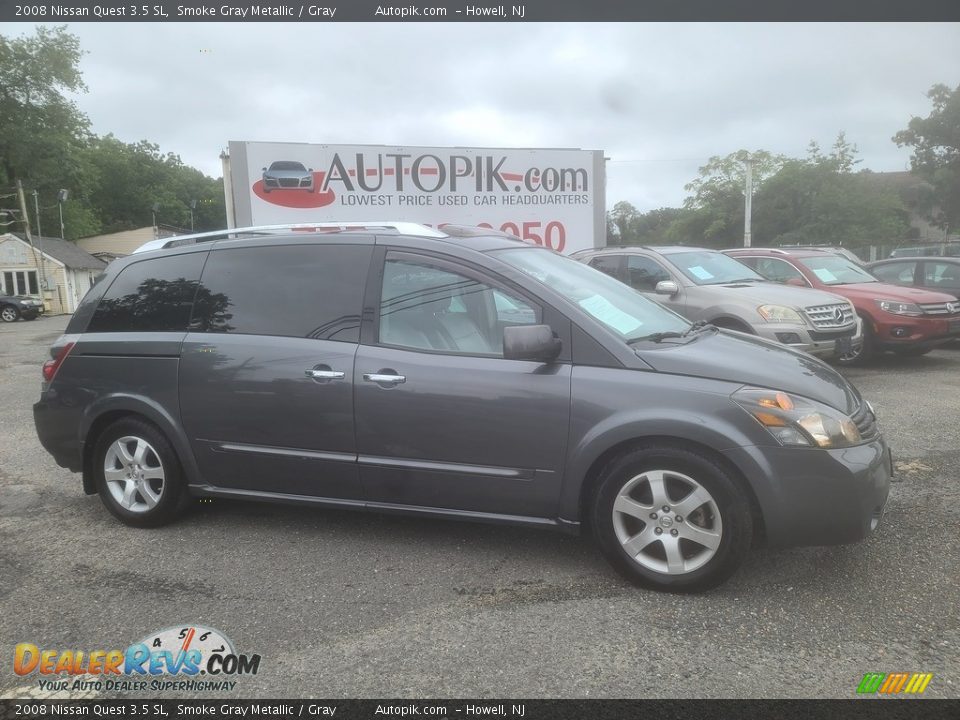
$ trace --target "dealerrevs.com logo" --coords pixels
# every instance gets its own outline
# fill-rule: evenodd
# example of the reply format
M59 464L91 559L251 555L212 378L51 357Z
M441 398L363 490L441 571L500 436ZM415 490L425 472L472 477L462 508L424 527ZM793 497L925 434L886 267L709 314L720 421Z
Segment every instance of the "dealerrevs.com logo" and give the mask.
M260 654L241 654L236 652L232 642L217 630L197 625L184 625L153 633L123 650L109 650L45 649L28 642L17 644L14 651L13 671L20 676L37 675L40 690L149 691L230 691L238 684L232 677L258 674L261 660Z

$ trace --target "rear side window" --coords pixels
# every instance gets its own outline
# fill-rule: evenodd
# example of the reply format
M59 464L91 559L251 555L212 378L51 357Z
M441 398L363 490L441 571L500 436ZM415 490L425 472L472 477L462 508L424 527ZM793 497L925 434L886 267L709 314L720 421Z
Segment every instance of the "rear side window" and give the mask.
M125 266L104 294L87 328L87 332L186 332L200 274L206 253L199 252L141 261Z
M206 265L190 327L192 331L299 337L358 342L363 293L373 246L355 245L288 245L213 250Z

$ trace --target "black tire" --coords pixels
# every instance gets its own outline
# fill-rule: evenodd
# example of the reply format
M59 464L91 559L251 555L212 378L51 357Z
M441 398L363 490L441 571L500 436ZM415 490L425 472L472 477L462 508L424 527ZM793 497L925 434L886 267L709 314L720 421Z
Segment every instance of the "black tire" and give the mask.
M106 428L96 441L93 458L93 469L96 488L104 505L116 517L127 525L145 528L156 527L169 523L176 515L186 494L183 474L179 460L172 446L164 434L154 425L140 418L131 417L118 420ZM145 491L137 489L132 494L132 508L124 507L116 495L122 484L124 489L137 481L128 476L113 480L112 485L108 484L105 467L108 453L120 438L131 438L146 443L147 449L144 454L143 463L135 466L145 468L149 473L158 467L162 470L162 483L157 483L156 478L145 480L151 483L150 489L158 498L151 507ZM115 452L111 455L114 472L124 473L128 470ZM131 442L126 444L131 455L139 446Z
M861 318L863 327L862 334L862 343L859 349L855 348L849 353L839 356L834 356L833 361L840 366L850 366L863 365L869 362L875 356L875 342L872 329L872 323L866 318Z
M5 322L16 322L20 317L20 312L18 308L12 305L4 305L0 307L0 318Z
M602 553L618 572L635 584L652 589L674 592L699 592L719 586L739 568L752 544L753 524L749 503L744 491L724 467L706 453L683 445L657 443L637 447L613 459L601 473L588 509L591 530ZM697 505L680 491L690 479L709 495L710 502L703 502L689 519L673 514L684 501ZM643 497L644 489L653 491L653 484L640 478L655 477L658 471L666 471L664 484L671 509L669 513L656 506L656 496ZM614 507L625 488L630 488L631 499L643 510L643 519L621 512L616 520ZM668 564L666 541L674 544L682 565L690 567L672 571L650 567L659 563ZM719 538L713 550L681 535L674 540L669 535L705 531ZM630 542L639 540L640 551L634 556L627 551L621 538L625 530ZM661 531L646 545L646 533L655 533ZM655 522L648 513L659 515Z

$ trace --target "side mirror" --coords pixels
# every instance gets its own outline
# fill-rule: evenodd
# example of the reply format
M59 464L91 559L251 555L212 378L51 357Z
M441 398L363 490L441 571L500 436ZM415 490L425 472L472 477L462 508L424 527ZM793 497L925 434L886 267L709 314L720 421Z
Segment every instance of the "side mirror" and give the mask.
M785 281L785 284L798 287L809 287L808 283L804 279L795 277L791 277Z
M263 167L262 170L262 171L266 172L264 171L267 171L267 167Z
M505 359L526 360L545 362L551 362L556 359L560 352L562 347L560 339L555 337L551 327L547 325L506 326L503 331L503 354Z
M675 281L669 280L661 281L656 284L655 293L662 295L673 296L679 293L679 286Z

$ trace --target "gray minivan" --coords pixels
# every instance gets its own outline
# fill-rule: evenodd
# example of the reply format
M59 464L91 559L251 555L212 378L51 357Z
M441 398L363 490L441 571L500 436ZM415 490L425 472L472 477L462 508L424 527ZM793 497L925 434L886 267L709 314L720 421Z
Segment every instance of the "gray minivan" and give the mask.
M483 229L360 223L305 232L273 228L234 230L156 241L140 252L114 262L85 297L44 365L41 398L33 407L39 439L60 465L82 474L85 493L98 493L108 510L128 525L150 527L171 521L187 497L206 496L288 502L589 531L612 564L633 582L658 589L694 591L713 587L731 576L755 541L780 546L857 542L875 530L884 511L892 469L891 456L868 402L836 371L809 355L772 342L689 322L596 269L556 253Z

